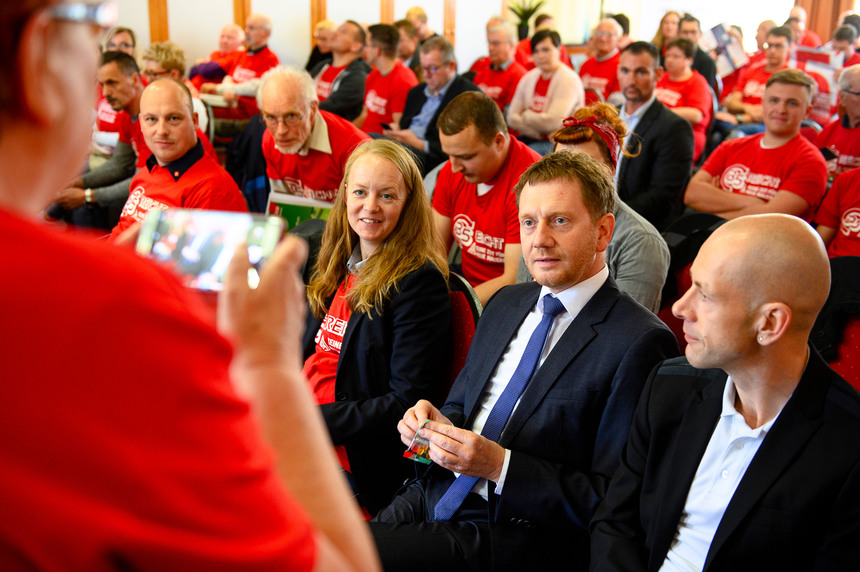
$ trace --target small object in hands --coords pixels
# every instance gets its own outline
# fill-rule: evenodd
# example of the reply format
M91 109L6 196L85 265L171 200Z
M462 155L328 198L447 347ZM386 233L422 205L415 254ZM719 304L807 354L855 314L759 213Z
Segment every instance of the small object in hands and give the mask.
M426 419L424 421L416 432L409 447L404 453L404 457L420 463L429 464L432 462L429 457L430 445L429 441L426 438L419 435L420 430L431 420Z
M381 128L382 126L383 130L390 130L392 129L391 124L387 123L381 123Z

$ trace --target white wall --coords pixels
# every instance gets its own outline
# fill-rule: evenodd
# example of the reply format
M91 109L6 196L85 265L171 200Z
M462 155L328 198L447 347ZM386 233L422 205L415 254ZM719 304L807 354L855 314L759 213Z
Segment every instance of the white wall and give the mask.
M116 0L119 14L118 25L130 28L134 31L137 37L138 53L144 48L148 46L150 42L149 10L147 0Z
M352 20L361 24L365 24L372 25L380 22L380 6L378 2L365 0L360 1L352 0L327 0L327 19L331 20L339 24L347 20Z
M190 68L196 60L205 57L218 47L218 39L223 26L233 21L233 0L175 0L168 3L168 27L171 40L180 45L185 52L186 58L186 70ZM147 35L146 44L150 43Z
M456 6L455 54L458 62L459 71L464 72L468 70L473 62L479 58L487 55L486 30L486 23L490 17L501 15L501 2L491 0L477 1L459 0Z
M293 64L304 67L311 49L310 10L310 2L275 0L251 0L252 11L267 15L273 19L273 30L269 45L278 56L283 64Z

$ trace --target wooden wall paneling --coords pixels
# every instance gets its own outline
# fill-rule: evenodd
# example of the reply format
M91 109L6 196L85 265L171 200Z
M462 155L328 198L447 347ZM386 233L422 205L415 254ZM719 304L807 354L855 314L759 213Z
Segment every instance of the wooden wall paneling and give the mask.
M150 43L161 42L170 40L169 33L167 6L167 0L149 0L148 4L149 8L150 30Z
M327 7L326 0L310 0L311 28L311 47L312 49L315 45L314 31L317 23L327 18Z
M395 20L394 17L394 0L380 0L380 23L389 24L393 24Z
M443 36L454 46L456 46L455 31L456 33L456 0L445 0L444 3Z
M234 22L240 26L245 27L247 17L251 14L251 0L233 0Z

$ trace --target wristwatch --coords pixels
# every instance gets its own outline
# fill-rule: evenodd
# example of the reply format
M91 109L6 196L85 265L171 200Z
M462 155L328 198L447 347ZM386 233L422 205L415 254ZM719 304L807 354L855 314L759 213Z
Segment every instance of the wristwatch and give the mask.
M95 202L92 188L87 188L85 191L85 203L88 204L92 204Z

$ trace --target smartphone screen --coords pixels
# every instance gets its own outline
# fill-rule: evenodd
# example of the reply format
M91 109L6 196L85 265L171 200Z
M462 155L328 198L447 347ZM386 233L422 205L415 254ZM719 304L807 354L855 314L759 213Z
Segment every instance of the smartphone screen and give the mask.
M247 243L249 256L252 267L249 271L248 282L253 289L259 282L259 272L281 238L284 230L283 220L279 217L217 211L180 209L169 209L151 212L143 222L136 246L138 252L172 268L182 277L186 286L202 290L213 291L222 290L224 274L237 246L243 242Z

